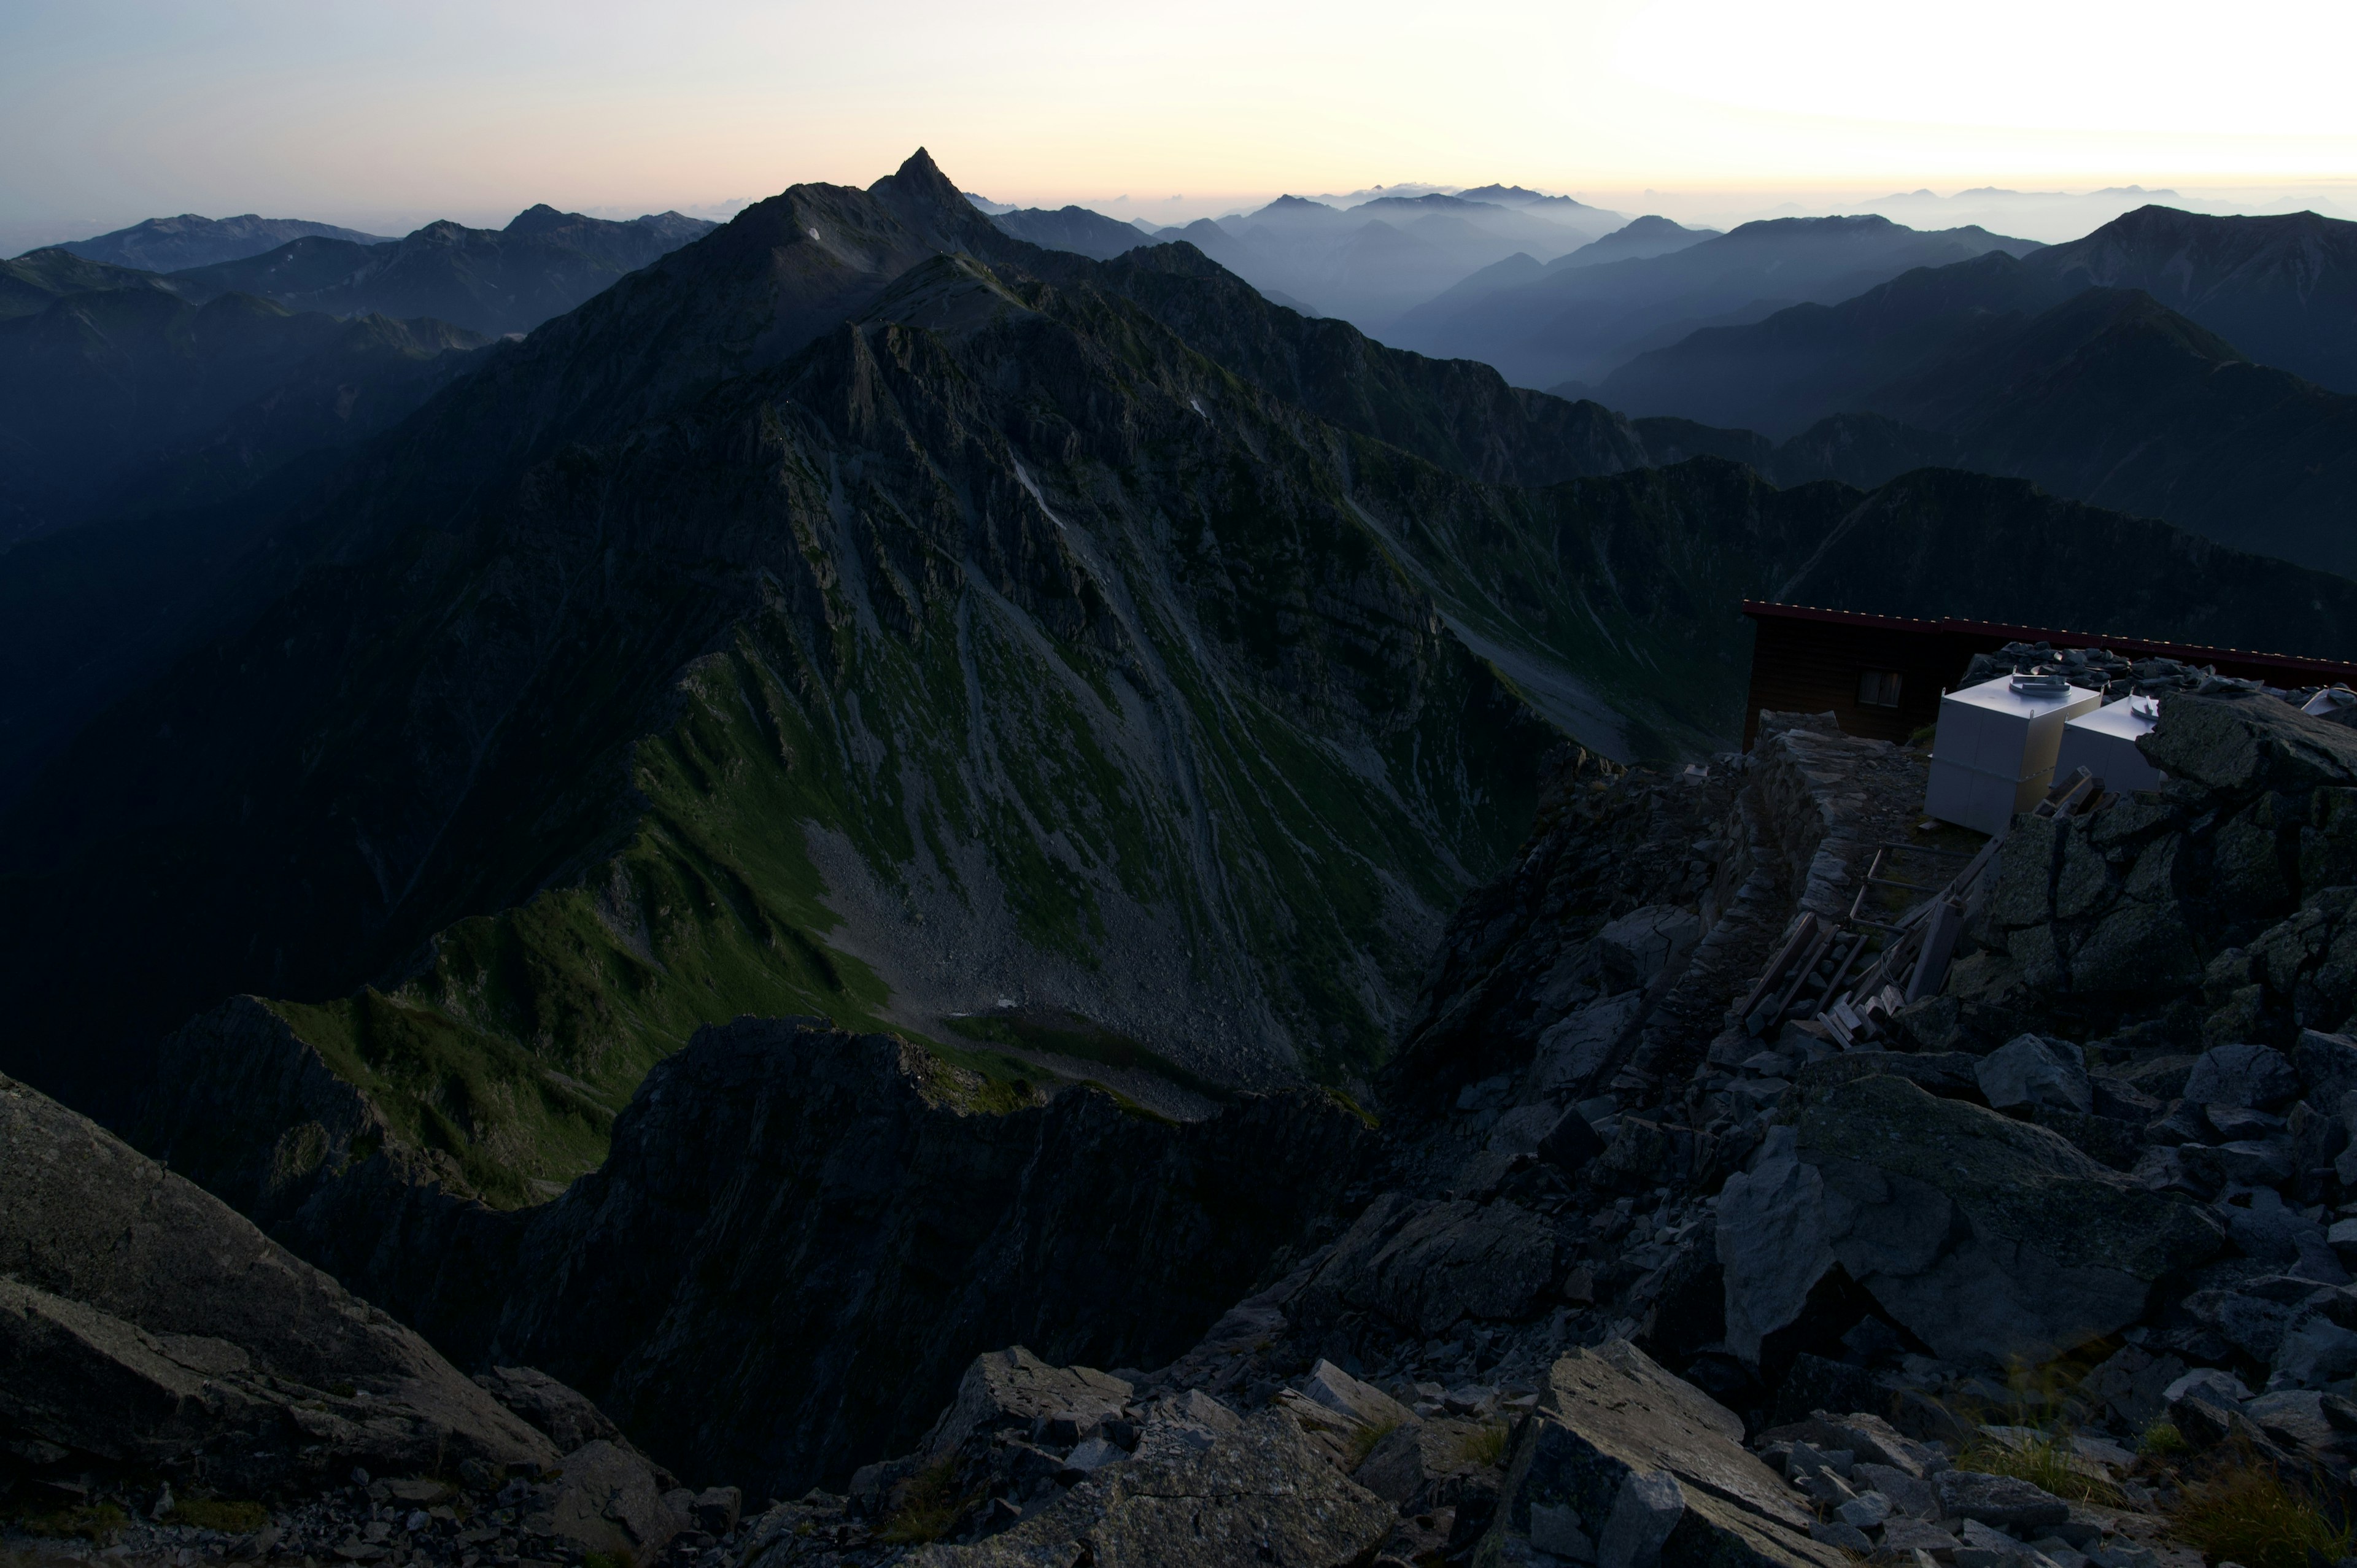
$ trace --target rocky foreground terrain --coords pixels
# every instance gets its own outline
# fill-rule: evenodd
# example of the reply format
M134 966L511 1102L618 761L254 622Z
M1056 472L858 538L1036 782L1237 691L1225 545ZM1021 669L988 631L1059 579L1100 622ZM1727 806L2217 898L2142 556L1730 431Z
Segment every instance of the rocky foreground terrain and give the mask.
M1531 841L1453 919L1415 1021L1366 1108L1312 1092L1247 1099L1179 1126L1083 1087L1016 1101L889 1040L789 1020L709 1030L646 1080L601 1173L519 1215L447 1203L342 1128L337 1183L304 1185L319 1159L210 1164L215 1185L416 1326L365 1303L210 1192L18 1084L0 1084L0 1398L14 1551L142 1560L780 1568L788 1564L1658 1563L2302 1564L2342 1556L2357 1438L2357 733L2255 693L2176 697L2146 746L2168 785L2016 822L1980 883L1945 980L1852 1049L1740 1006L1800 919L1888 918L1883 874L1960 848L1921 820L1922 757L1792 714L1770 718L1755 750L1671 779L1575 757L1553 776Z

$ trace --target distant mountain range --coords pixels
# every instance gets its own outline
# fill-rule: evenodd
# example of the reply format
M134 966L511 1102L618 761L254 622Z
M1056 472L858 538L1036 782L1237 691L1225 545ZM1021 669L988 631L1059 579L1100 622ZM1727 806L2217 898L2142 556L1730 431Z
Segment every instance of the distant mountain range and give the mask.
M1469 294L1451 292L1404 314L1383 334L1387 341L1435 356L1471 358L1492 365L1517 384L1539 386L1591 381L1648 349L1674 343L1704 326L1758 320L1798 301L1841 301L1912 268L1969 259L1993 251L2026 255L2040 246L1969 228L1922 234L1875 216L1777 220L1745 224L1727 233L1684 242L1660 220L1647 232L1676 248L1588 263L1566 256L1521 281Z
M1678 448L1740 456L1785 478L1823 472L1866 483L1924 462L2029 477L2061 493L2169 520L2238 546L2346 573L2357 573L2357 540L2346 498L2357 489L2357 398L2255 358L2357 380L2357 224L2312 217L2214 218L2147 207L2072 243L2017 259L2001 254L1908 274L1835 306L1797 306L1749 326L1706 330L1623 366L1597 395L1638 415L1671 415L1792 437L1787 452L1741 440L1692 438ZM2183 313L2142 288L2104 282L2158 283ZM2247 356L2226 324L2272 350Z
M320 237L363 245L385 243L387 238L328 224L292 219L266 219L252 214L219 220L184 213L176 217L150 219L123 230L53 247L93 262L163 274L237 260L268 251L297 239Z
M991 214L991 222L1003 232L1046 249L1065 251L1103 261L1154 241L1140 228L1075 205L1058 209L1021 209Z
M1154 239L1187 241L1271 296L1301 302L1318 314L1340 317L1378 332L1402 313L1478 271L1522 252L1544 261L1572 252L1623 226L1620 216L1574 201L1512 188L1490 187L1458 196L1382 197L1344 209L1298 197L1286 196L1248 215L1158 230Z
M62 294L131 287L162 289L199 306L231 292L253 295L292 307L345 316L371 312L397 317L432 317L487 336L525 332L716 226L673 211L619 223L561 211L543 204L522 212L502 230L478 230L442 220L396 241L339 238L343 231L307 233L261 250L160 274L94 259L74 247L48 247L0 264L0 319L42 309ZM181 220L156 220L123 232L127 235Z
M631 1086L700 1023L745 1012L819 1012L912 1030L973 1094L1000 1068L954 1044L954 1014L1003 994L1063 1012L1226 1083L1363 1071L1415 987L1439 916L1522 838L1539 758L1566 735L1618 755L1674 758L1724 746L1739 729L1747 594L1919 614L1964 613L2332 653L2357 651L2357 585L2040 493L2023 480L1919 470L1871 493L1832 483L1784 489L1709 456L1663 468L1650 433L1601 407L1515 389L1480 364L1426 359L1277 306L1188 245L1148 246L1105 263L1020 242L984 218L921 155L868 190L799 186L508 346L342 460L176 534L205 585L177 643L80 649L70 667L116 661L0 824L0 977L16 1010L0 1064L102 1100L160 1031L227 993L251 990L437 1159L450 1189L511 1200L593 1164ZM0 555L0 607L83 596L121 595L142 541L109 521Z
M296 307L349 314L366 309L398 317L426 316L487 334L524 333L716 226L671 211L617 223L537 205L518 215L503 230L475 230L445 220L430 224L400 240L368 246L328 238L303 238L257 255L171 274L174 284L200 298L232 290L261 295Z

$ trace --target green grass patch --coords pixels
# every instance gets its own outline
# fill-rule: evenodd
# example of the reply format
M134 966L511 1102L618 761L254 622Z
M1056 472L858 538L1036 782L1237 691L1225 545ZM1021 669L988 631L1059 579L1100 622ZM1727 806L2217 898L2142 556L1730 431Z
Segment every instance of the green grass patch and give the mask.
M893 1507L879 1528L877 1540L888 1544L920 1544L939 1541L952 1530L973 1498L961 1496L956 1490L953 1463L946 1459L931 1465L903 1484Z
M264 1505L253 1501L185 1497L178 1498L167 1520L168 1523L235 1534L247 1534L260 1530L268 1522L268 1510Z
M954 1016L945 1020L950 1030L970 1040L1029 1050L1122 1069L1149 1073L1188 1091L1219 1101L1231 1098L1231 1090L1192 1072L1125 1034L1071 1013L1027 1010L1006 1010Z
M2255 1462L2240 1462L2185 1487L2172 1520L2176 1535L2216 1563L2234 1562L2245 1568L2306 1568L2317 1557L2332 1563L2350 1553L2351 1531L2346 1524L2335 1524L2305 1490L2288 1485L2270 1468Z
M1496 1467L1504 1462L1510 1444L1511 1429L1503 1421L1491 1421L1463 1435L1457 1445L1462 1462L1480 1467Z
M2019 1478L2069 1501L2121 1507L2126 1499L2117 1487L2076 1467L2068 1433L2055 1433L2010 1444L1982 1434L1967 1444L1954 1460L1958 1469Z
M16 1515L16 1521L28 1534L57 1539L80 1539L100 1546L113 1546L130 1521L124 1511L114 1504L102 1502L54 1510L29 1510Z

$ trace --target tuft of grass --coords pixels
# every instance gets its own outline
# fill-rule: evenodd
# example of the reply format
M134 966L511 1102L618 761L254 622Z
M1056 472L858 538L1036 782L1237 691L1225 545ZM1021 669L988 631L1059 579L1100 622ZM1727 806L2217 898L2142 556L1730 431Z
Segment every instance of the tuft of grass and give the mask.
M952 1461L944 1459L918 1473L903 1486L897 1504L883 1523L877 1539L888 1544L923 1544L940 1540L953 1529L970 1499L956 1493Z
M1402 1423L1394 1420L1361 1427L1352 1434L1346 1446L1348 1456L1345 1471L1354 1472L1385 1438L1399 1428Z
M2171 1422L2161 1420L2154 1423L2146 1429L2139 1441L2138 1453L2157 1458L2165 1458L2189 1452L2191 1446L2179 1428Z
M610 1553L594 1552L584 1553L582 1568L636 1568L634 1555L625 1547Z
M2118 1507L2126 1501L2122 1493L2115 1487L2077 1468L2067 1433L2057 1433L2015 1447L1983 1437L1975 1437L1954 1460L1958 1469L2019 1478L2068 1501Z
M1467 1462L1480 1467L1495 1467L1504 1462L1509 1445L1510 1429L1503 1421L1492 1421L1464 1435L1458 1444L1459 1455Z
M130 1522L127 1514L112 1503L100 1502L44 1513L27 1513L19 1517L18 1523L31 1535L57 1538L77 1538L100 1546L112 1546Z
M2288 1485L2268 1466L2243 1461L2186 1487L2173 1519L2177 1537L2204 1552L2212 1562L2233 1562L2246 1568L2305 1568L2318 1554L2330 1563L2349 1554L2351 1528L2334 1524L2306 1492Z
M259 1502L192 1498L178 1498L167 1520L171 1523L233 1534L246 1534L261 1530L268 1521L268 1510Z

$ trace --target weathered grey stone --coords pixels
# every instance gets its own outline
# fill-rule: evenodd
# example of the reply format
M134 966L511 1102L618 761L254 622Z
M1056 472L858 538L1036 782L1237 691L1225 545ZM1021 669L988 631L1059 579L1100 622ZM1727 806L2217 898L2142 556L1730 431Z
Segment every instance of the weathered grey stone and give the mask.
M2080 1396L2108 1413L2120 1430L2140 1433L2167 1412L2166 1388L2185 1371L2184 1363L2173 1356L2157 1357L2138 1346L2126 1346L2090 1372L2081 1384Z
M1664 970L1682 961L1702 937L1700 919L1692 910L1678 906L1658 905L1641 908L1613 920L1599 930L1594 940L1598 967L1608 989L1640 991L1651 985Z
M559 1480L541 1487L523 1507L536 1532L551 1536L580 1551L651 1558L690 1524L665 1503L657 1479L645 1459L615 1443L597 1439L564 1456Z
M1722 1270L1727 1343L1739 1357L1757 1362L1763 1337L1797 1320L1813 1286L1834 1261L1820 1172L1789 1152L1762 1157L1750 1172L1731 1175L1722 1187L1715 1241Z
M1664 1471L1647 1473L1631 1471L1622 1482L1598 1543L1598 1568L1651 1568L1661 1561L1663 1547L1685 1511L1684 1494L1675 1477Z
M2025 1033L1979 1060L1975 1077L1988 1105L2000 1111L2048 1106L2084 1112L2093 1111L2093 1090L2076 1048Z
M2183 1098L2199 1104L2221 1103L2238 1107L2272 1110L2288 1103L2301 1092L2300 1079L2282 1053L2264 1045L2244 1043L2219 1046L2201 1054L2189 1076Z
M2265 1188L2236 1196L2220 1207L2230 1238L2237 1248L2250 1257L2319 1283L2336 1284L2347 1283L2349 1275L2330 1243L2327 1232L2319 1224L2286 1204L2276 1191Z
M2192 987L2200 983L2202 966L2184 916L2177 905L2141 902L2130 899L2115 906L2072 954L2071 975L2073 991L2093 993L2166 993Z
M1830 1568L1843 1561L1839 1552L1809 1539L1812 1514L1774 1473L1740 1445L1741 1421L1620 1340L1560 1359L1551 1369L1536 1411L1519 1432L1483 1561L1497 1561L1508 1535L1535 1540L1534 1529L1564 1541L1573 1530L1594 1540L1608 1532L1631 1477L1665 1477L1674 1481L1684 1507L1659 1550L1663 1563L1711 1562L1810 1565Z
M1061 1500L1004 1532L974 1544L921 1546L903 1560L911 1568L1066 1568L1086 1562L1101 1568L1229 1568L1232 1563L1270 1561L1310 1568L1338 1568L1370 1558L1395 1519L1392 1506L1335 1470L1282 1410L1261 1410L1201 1453L1108 1465L1080 1482Z
M2357 1373L2357 1335L2318 1312L2297 1318L2285 1332L2270 1365L2269 1390L2317 1390Z
M1855 1466L1853 1478L1889 1500L1895 1516L1935 1520L1939 1516L1939 1505L1935 1490L1927 1479L1896 1467L1862 1461Z
M1822 1227L1833 1256L1900 1322L1948 1359L2005 1362L2018 1356L2040 1360L2133 1323L2142 1315L2153 1283L2208 1259L2222 1241L2216 1220L2104 1168L2050 1132L1955 1101L1935 1099L1904 1079L1884 1077L1849 1084L1803 1112L1797 1151L1822 1176ZM1794 1237L1808 1237L1811 1223L1797 1212L1785 1223ZM1796 1183L1792 1205L1803 1203L1803 1186ZM1729 1301L1739 1293L1730 1268Z
M344 1474L355 1464L393 1474L478 1461L497 1472L514 1463L542 1470L557 1463L558 1449L457 1371L421 1338L279 1247L226 1205L34 1090L0 1077L0 1422L26 1440L104 1461L152 1467L201 1461L208 1477L246 1493Z
M1004 1430L1031 1435L1058 1420L1070 1423L1074 1438L1105 1418L1119 1415L1133 1391L1129 1382L1089 1368L1049 1366L1021 1345L976 1356L961 1381L955 1397L925 1438L919 1452L931 1458L944 1457L975 1440Z
M2296 1069L2309 1104L2324 1114L2336 1115L2344 1095L2357 1089L2357 1042L2347 1036L2304 1028L2292 1053Z
M536 1369L497 1367L473 1380L501 1404L550 1438L560 1453L570 1453L595 1440L619 1441L620 1434L615 1423L587 1397Z
M1948 1470L1934 1477L1934 1486L1946 1517L1978 1521L2002 1530L2061 1524L2070 1515L2068 1503L2025 1480L1970 1471Z
M1631 992L1585 1004L1543 1032L1536 1040L1530 1080L1534 1091L1562 1104L1592 1093L1605 1072L1615 1065L1620 1048L1638 1023L1643 1009L1642 993Z
M2235 699L2188 695L2176 696L2164 705L2157 728L2137 741L2138 747L2155 766L2175 778L2237 793L2263 790L2302 791L2319 786L2357 784L2357 734L2299 712L2291 705L2260 696Z
M1604 1152L1605 1144L1585 1115L1576 1106L1564 1110L1555 1119L1551 1129L1537 1145L1538 1155L1566 1172L1575 1173Z
M1379 1313L1401 1328L1431 1337L1464 1318L1509 1319L1525 1316L1552 1283L1556 1269L1554 1230L1535 1216L1510 1201L1480 1205L1466 1200L1418 1202L1391 1192L1369 1206L1304 1291L1303 1310L1314 1317L1352 1307Z

